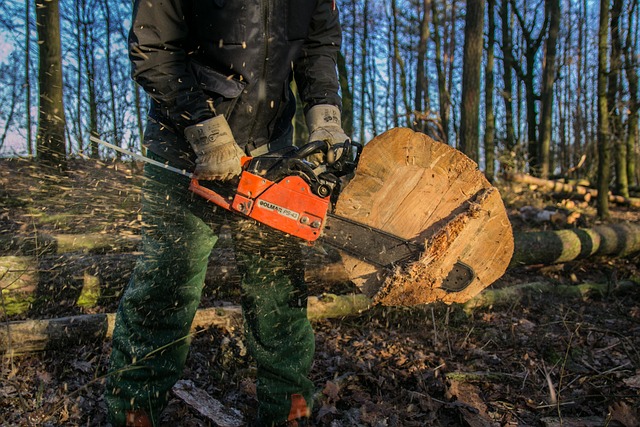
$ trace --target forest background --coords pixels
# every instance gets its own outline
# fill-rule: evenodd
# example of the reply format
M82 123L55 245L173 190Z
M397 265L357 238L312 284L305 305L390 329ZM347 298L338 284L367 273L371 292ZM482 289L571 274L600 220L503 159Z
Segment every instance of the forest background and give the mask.
M343 26L343 47L338 63L344 102L344 128L355 140L364 142L392 127L406 126L426 133L457 148L478 162L490 180L503 171L527 172L541 177L568 176L592 180L602 191L610 186L627 198L629 186L638 186L640 178L637 166L640 151L638 139L639 15L638 0L474 0L465 2L457 0L343 0L339 2ZM70 156L109 157L120 155L104 151L89 140L90 134L139 152L147 105L146 96L130 79L127 39L132 3L128 0L11 0L0 3L0 153L4 156L30 156L64 169L64 160ZM600 216L608 216L605 200L597 205ZM297 127L300 136L305 132L303 125Z

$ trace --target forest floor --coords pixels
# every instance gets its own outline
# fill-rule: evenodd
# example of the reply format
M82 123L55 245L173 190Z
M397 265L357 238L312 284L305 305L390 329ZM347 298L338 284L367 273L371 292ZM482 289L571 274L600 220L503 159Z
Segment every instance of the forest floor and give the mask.
M558 265L512 268L491 288L496 289L537 282L570 285L597 283L609 285L610 293L569 298L552 292L533 294L509 303L466 311L460 306L431 305L408 308L375 307L355 316L314 322L316 337L316 356L311 375L318 392L312 416L316 426L640 426L640 291L615 293L618 283L633 281L640 287L640 254L621 259L590 259ZM94 233L136 235L139 228L140 174L128 165L77 160L72 162L67 177L59 179L27 161L0 159L0 234L57 233ZM110 344L108 340L26 355L3 357L0 367L0 426L107 426L103 394ZM256 415L255 368L247 355L240 332L211 328L195 333L183 377L229 408L240 411L249 425ZM552 226L525 222L518 212L525 205L540 208L558 203L527 187L499 185L515 230L534 230ZM115 311L120 290L90 309L65 306L40 312L33 309L22 315L0 315L0 326L7 321ZM174 394L160 421L165 426L201 426L216 425ZM640 211L612 206L612 222L625 221L640 222ZM576 205L571 208L580 213L580 227L596 225L594 205ZM219 292L206 293L202 306L222 297ZM224 296L232 303L235 294Z

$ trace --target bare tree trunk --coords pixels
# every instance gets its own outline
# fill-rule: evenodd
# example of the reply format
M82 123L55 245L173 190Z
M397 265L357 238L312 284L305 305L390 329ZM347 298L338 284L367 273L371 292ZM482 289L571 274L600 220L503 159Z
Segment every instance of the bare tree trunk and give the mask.
M368 108L371 121L371 125L370 129L374 137L378 133L377 124L377 100L376 81L377 77L376 66L375 47L369 37L366 42L368 54L368 64L365 71L368 76L367 80L368 84Z
M597 204L597 212L599 217L605 219L609 217L608 192L610 176L610 147L609 112L607 93L608 55L609 11L609 0L600 0L600 10L598 52L598 83L597 87L598 93L598 136L597 140L598 148L598 180L597 187L598 191Z
M105 59L106 63L110 97L109 102L111 117L112 132L113 138L112 140L113 144L120 146L121 142L120 126L118 124L116 102L117 97L115 91L115 85L112 66L111 47L111 20L112 22L111 12L109 4L110 0L103 0L101 4L103 8L103 12L105 21L106 40L105 53ZM120 159L123 155L119 152L116 152L117 159Z
M39 54L39 118L37 138L37 157L39 161L59 171L66 171L65 122L63 95L63 76L61 50L59 0L36 0L36 18L38 34Z
M480 93L480 81L483 44L484 14L484 0L468 0L465 22L465 36L462 87L462 109L461 113L460 146L461 151L475 161L479 162L479 115Z
M391 99L392 97L391 106L393 127L399 127L399 116L397 107L398 97L398 63L399 51L398 28L398 21L397 0L391 0L391 12L390 23L391 31L390 44L391 76Z
M99 133L97 129L98 113L96 87L95 79L96 73L94 46L95 40L93 34L94 21L91 15L92 7L91 3L84 11L85 15L83 22L83 40L84 44L83 55L83 61L87 75L87 79L89 115L89 131L92 137L99 137ZM99 150L97 142L91 141L90 146L90 156L95 159L99 159Z
M415 90L414 104L415 120L414 129L421 132L425 132L425 123L422 117L424 117L427 109L425 99L427 95L427 78L425 70L427 44L429 37L429 10L431 6L430 0L422 0L422 4L419 41L417 50Z
M82 18L82 14L86 7L86 0L79 0L75 2L75 13L77 21L75 31L76 38L75 39L76 47L75 51L76 55L77 66L76 79L77 77L76 88L77 93L76 112L76 119L72 126L74 130L77 145L78 153L83 154L85 149L84 144L82 112L83 98L82 90L83 72L83 62L82 55L84 42L82 35L82 28L84 24Z
M524 86L525 94L528 156L530 171L536 175L540 173L541 161L537 133L538 126L536 105L538 96L536 92L535 71L536 64L538 63L537 58L548 24L548 20L545 16L545 21L537 37L533 37L533 30L529 27L521 10L516 7L514 0L510 0L516 17L521 29L524 43L523 48L525 65L523 70L522 66L513 67Z
M33 141L32 132L31 107L31 88L30 65L30 53L31 45L30 28L31 16L30 18L31 10L31 0L26 0L25 21L25 110L27 142L28 155L33 158L34 151L32 141Z
M5 142L7 136L12 125L14 121L14 117L16 113L16 109L19 93L20 95L21 89L19 86L18 69L14 68L9 70L11 77L11 92L8 104L3 106L7 113L7 116L4 120L4 124L2 132L0 135L0 149L2 148Z
M638 39L638 27L639 15L638 0L633 0L633 6L635 13L635 29L630 20L626 41L625 58L625 73L629 87L629 109L630 109L628 121L627 138L627 175L630 182L640 186L640 177L636 175L636 167L639 150L638 149L638 125L640 105L639 92L638 73L640 69L638 62L638 57L634 54L635 50L630 46L636 46Z
M578 14L577 28L578 30L577 49L576 80L576 97L573 118L573 123L574 141L571 162L572 165L577 165L584 152L586 145L586 121L585 112L583 108L583 98L585 95L583 65L586 61L585 51L583 45L585 26L585 11L581 2ZM581 176L580 170L576 170L576 176Z
M503 97L505 105L505 147L509 154L514 151L516 145L516 141L513 118L513 84L512 69L514 60L512 54L512 21L510 18L509 1L502 1L500 13L502 24L502 43L503 65L503 76L504 88Z
M447 53L443 54L443 39L441 32L446 24L441 24L440 16L436 0L432 4L432 21L434 29L435 61L438 79L439 116L441 121L442 132L445 144L448 140L449 136L449 126L451 103L450 93L448 89L447 80L447 62L451 59ZM442 17L446 19L446 4L442 1L443 5Z
M360 44L361 48L361 70L360 93L360 123L359 138L362 143L366 140L365 130L366 118L366 93L367 87L366 83L367 78L366 74L367 66L367 47L366 45L368 37L369 4L369 0L364 0L363 5L363 33Z
M451 29L449 33L445 33L444 39L447 40L446 56L448 63L448 71L447 94L449 94L449 103L448 114L451 110L451 102L450 94L452 94L454 65L456 56L457 38L456 40L457 28L457 0L451 0L451 11L450 15L451 23ZM450 145L455 146L458 139L458 131L454 130L456 135ZM449 127L452 120L449 120Z
M495 128L494 101L494 55L495 33L495 0L487 0L488 16L487 53L485 77L485 109L486 119L484 139L485 161L485 175L488 181L492 184L495 174Z
M555 61L556 63L557 41L559 32L560 20L560 0L546 0L545 4L547 9L546 13L549 19L550 24L546 44L543 68L542 87L541 91L542 109L540 121L539 144L539 155L540 177L545 178L549 177L551 160L550 155L550 151L552 131L552 122L554 98L554 84L556 72Z
M610 140L613 144L614 152L615 176L616 192L624 197L629 197L627 170L626 165L626 140L623 136L622 125L622 120L619 106L621 103L622 92L621 81L622 57L622 44L620 32L620 21L623 4L623 0L614 0L611 10L611 20L610 24L611 32L611 44L610 61L608 81L608 101L610 128L611 136Z

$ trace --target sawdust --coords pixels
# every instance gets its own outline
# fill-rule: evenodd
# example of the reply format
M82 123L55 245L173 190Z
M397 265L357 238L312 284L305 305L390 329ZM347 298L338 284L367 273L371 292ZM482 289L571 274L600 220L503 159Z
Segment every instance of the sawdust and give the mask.
M417 261L411 263L404 267L397 267L386 278L379 290L373 297L374 302L391 306L409 306L440 301L447 303L458 302L463 303L474 297L483 289L489 286L491 282L484 282L476 276L468 286L457 292L450 292L442 288L443 280L460 259L459 253L461 248L465 250L465 263L479 260L470 256L482 250L482 236L475 233L476 229L470 229L469 225L470 221L484 221L482 213L486 211L486 204L490 202L490 197L498 191L491 187L480 190L465 206L465 210L446 223L430 238L425 243L425 251ZM458 250L451 250L454 243L458 244ZM467 244L460 243L459 239ZM472 262L471 268L475 267Z

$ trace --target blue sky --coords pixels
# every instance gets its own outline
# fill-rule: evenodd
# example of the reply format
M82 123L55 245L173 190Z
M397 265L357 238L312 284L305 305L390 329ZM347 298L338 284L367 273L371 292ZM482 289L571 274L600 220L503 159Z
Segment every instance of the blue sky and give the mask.
M15 47L13 44L8 42L6 36L6 35L1 32L0 33L0 63L1 63L5 62L8 57Z

